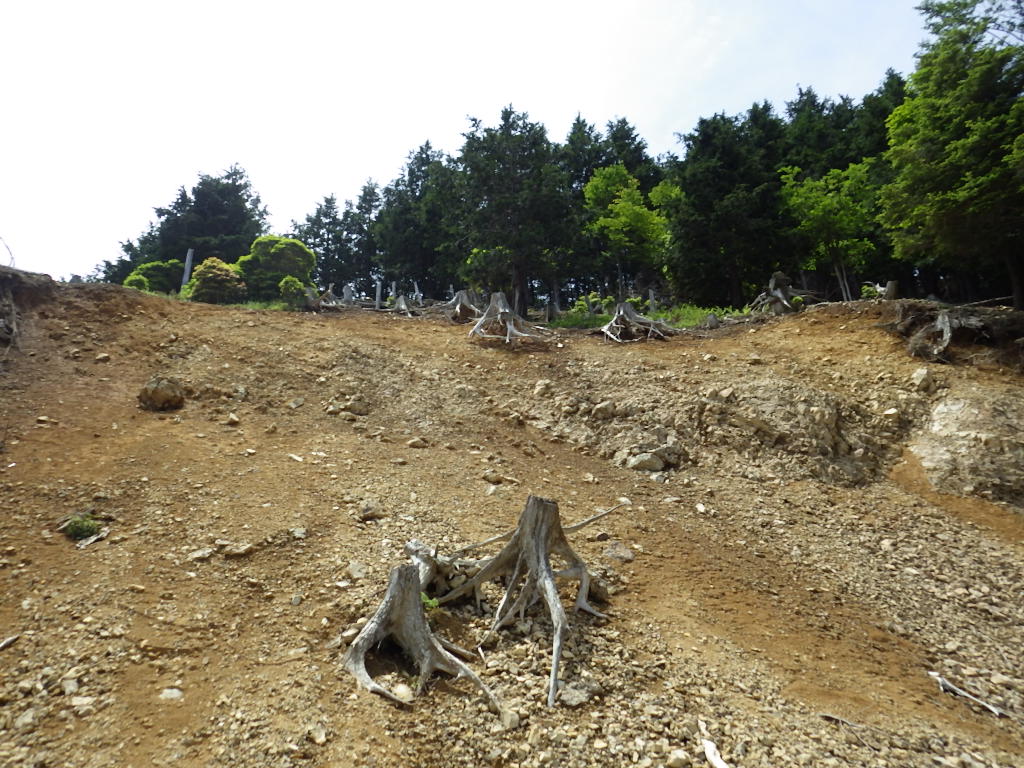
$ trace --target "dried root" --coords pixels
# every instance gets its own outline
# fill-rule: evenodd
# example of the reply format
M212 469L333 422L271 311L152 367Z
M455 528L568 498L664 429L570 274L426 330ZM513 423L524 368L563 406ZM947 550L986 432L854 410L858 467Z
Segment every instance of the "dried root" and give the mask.
M416 564L405 564L392 569L386 594L377 610L351 644L343 659L343 666L354 675L360 685L370 691L401 704L408 703L373 680L366 668L366 654L388 636L392 637L419 668L419 679L416 694L421 694L434 671L442 671L459 678L466 677L480 688L489 702L500 714L503 710L494 694L468 666L453 656L445 647L468 653L435 637L431 631L425 617L421 596L421 575Z
M513 312L503 292L496 292L491 295L490 302L486 310L470 331L469 336L477 336L484 339L499 339L509 343L521 339L542 339L536 328Z
M527 608L541 598L545 603L552 621L554 637L547 706L554 706L558 685L558 673L563 644L568 630L566 614L559 597L555 580L562 577L578 579L580 583L574 608L604 618L588 601L590 576L584 563L568 544L560 519L557 502L530 495L516 529L510 534L508 543L495 557L485 562L477 574L438 600L442 604L474 592L484 583L502 576L506 577L507 589L496 611L490 633L494 632L513 619L516 614L524 615ZM551 554L556 554L566 562L567 568L555 573L551 564ZM495 538L501 541L507 534Z
M622 302L617 305L612 319L605 325L600 328L600 332L613 341L621 343L631 341L636 341L653 338L658 339L664 339L671 335L674 335L677 331L661 321L657 321L639 314L629 302Z

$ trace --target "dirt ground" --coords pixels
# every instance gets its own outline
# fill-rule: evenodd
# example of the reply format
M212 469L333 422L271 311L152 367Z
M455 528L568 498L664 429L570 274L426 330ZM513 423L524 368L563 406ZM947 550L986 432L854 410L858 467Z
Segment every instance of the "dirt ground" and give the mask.
M0 358L0 639L17 638L0 650L0 766L706 766L705 741L714 742L728 766L1024 766L1024 488L1020 481L1021 374L976 350L951 365L923 365L886 328L882 303L820 306L788 318L622 346L566 331L542 345L483 345L440 317L403 318L360 310L324 315L278 313L173 302L110 285L56 285L49 296L23 300L18 344ZM610 591L604 619L573 613L557 706L546 707L551 625L538 605L469 663L519 721L504 728L469 682L437 676L409 708L362 691L340 666L345 634L373 612L409 538L449 552L513 528L529 493L556 500L566 525L624 501L627 505L569 539ZM483 634L499 593L495 588L479 612L471 601L428 612L436 632L472 649ZM190 388L184 408L165 412L142 410L136 396L153 375L175 376ZM109 533L81 549L57 528L70 514L91 513ZM415 671L386 646L371 658L371 672L389 686L414 679ZM932 671L1006 714L941 691ZM958 414L954 432L939 427L952 408Z

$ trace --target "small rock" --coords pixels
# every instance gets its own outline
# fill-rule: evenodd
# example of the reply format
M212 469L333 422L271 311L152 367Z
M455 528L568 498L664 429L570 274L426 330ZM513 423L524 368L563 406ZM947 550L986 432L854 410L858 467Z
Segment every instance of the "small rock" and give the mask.
M930 392L934 390L935 386L934 378L928 368L923 367L914 371L911 377L911 382L915 389L921 392Z
M34 708L30 708L17 718L15 719L13 724L15 730L27 730L35 726L38 721L38 713Z
M397 698L402 701L408 703L414 700L414 693L410 686L404 683L399 683L394 686L392 691Z
M170 687L162 690L159 696L160 699L165 700L180 700L185 696L181 689L174 687Z
M351 561L348 565L346 571L349 577L353 580L357 581L366 578L368 574L367 566L357 561Z
M992 674L990 678L990 682L995 685L1009 685L1013 682L1011 678L1001 673L996 672Z
M79 683L77 679L73 678L69 678L61 681L61 689L63 694L67 696L71 696L75 694L79 691Z
M610 400L605 400L595 405L591 412L593 418L601 420L607 420L612 418L615 413L615 403Z
M99 353L94 357L94 362L99 363L104 363L109 362L111 358L108 353Z
M234 543L229 542L226 546L222 547L221 552L225 558L239 558L247 556L253 552L255 548L253 544L248 542Z
M642 471L661 471L665 465L663 460L657 455L650 453L642 453L627 459L626 468Z
M428 441L424 438L420 436L417 436L407 441L406 445L410 448L417 449L421 449L429 447Z
M343 412L344 407L341 403L333 402L328 404L325 408L325 412L329 415L337 415Z
M226 424L230 426L237 426L240 422L240 418L234 413L232 412L228 414L226 420Z
M294 410L302 406L305 402L305 398L301 397L297 397L287 403L287 407Z
M301 456L294 454L288 454L288 458L290 458L295 461L301 463L305 460Z
M482 479L494 485L501 484L503 480L503 478L500 474L493 470L488 469L482 474Z
M685 768L691 764L691 760L689 755L685 750L679 749L673 749L670 753L668 758L665 764L667 768Z
M90 696L73 696L70 701L72 707L81 708L92 706L96 699L96 697Z
M606 548L603 554L607 558L619 561L623 563L632 562L635 558L634 552L620 542L614 542Z
M173 378L158 376L153 378L143 387L138 396L138 400L141 407L150 410L160 411L177 409L183 407L185 400L185 389L179 380Z
M198 549L190 553L187 557L188 560L196 562L208 560L215 552L214 548L207 547L205 548Z
M552 389L552 382L547 379L540 379L535 384L533 392L534 396L541 397L548 395Z
M559 694L559 701L565 706L571 708L579 707L587 702L592 698L593 694L587 689L570 684L563 688Z
M294 539L305 539L307 536L307 529L302 527L298 527L296 528L290 529L290 533Z
M307 728L307 738L314 743L318 745L322 745L326 743L327 739L327 735L326 728L321 724L317 723Z

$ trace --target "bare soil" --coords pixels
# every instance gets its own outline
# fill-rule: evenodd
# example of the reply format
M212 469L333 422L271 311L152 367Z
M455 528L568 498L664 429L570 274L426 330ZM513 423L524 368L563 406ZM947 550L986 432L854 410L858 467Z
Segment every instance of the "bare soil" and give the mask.
M0 361L0 639L18 637L0 652L0 766L468 766L707 765L699 724L730 766L1024 766L1024 501L1015 410L1022 407L1021 375L978 350L964 350L955 365L928 365L932 386L918 386L904 341L886 331L883 303L824 306L784 319L681 334L666 341L618 345L578 332L515 346L470 341L467 326L353 310L329 315L278 313L173 302L108 285L56 286L44 300L23 302L18 343ZM546 707L551 627L540 604L470 664L519 719L505 729L469 681L438 678L407 708L362 691L341 667L341 635L373 612L411 537L449 551L513 528L530 493L557 500L566 526L627 499L628 505L569 539L610 590L605 619L571 614L558 703ZM481 613L471 601L429 612L436 632L469 648L483 635L500 592L496 585ZM945 465L936 407L960 402L1000 404L993 422L964 427L962 408ZM140 409L136 395L155 374L178 377L190 390L183 409L160 413ZM84 512L109 529L107 537L81 548L57 529L68 516ZM399 654L385 646L369 671L392 687L416 676ZM1005 718L940 690L932 671L1009 714Z

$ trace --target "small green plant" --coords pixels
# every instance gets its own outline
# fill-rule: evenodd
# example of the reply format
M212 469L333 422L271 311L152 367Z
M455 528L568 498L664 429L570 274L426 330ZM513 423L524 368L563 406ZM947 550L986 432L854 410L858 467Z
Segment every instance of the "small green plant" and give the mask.
M554 328L566 328L587 329L600 327L609 322L612 317L608 314L593 314L586 311L581 313L571 312L565 313L548 324Z
M430 612L438 609L439 605L438 599L429 597L425 592L421 592L420 595L422 604L425 611Z
M145 276L136 272L133 272L124 280L123 285L127 287L141 291L150 291L150 282Z
M881 295L877 287L870 284L865 284L861 286L861 299L870 300L879 298Z
M297 278L291 275L287 275L280 280L278 285L279 293L283 301L292 309L299 309L305 303L305 291L302 282Z
M73 540L81 540L97 534L100 530L100 523L94 519L87 513L74 515L64 528L64 533Z

